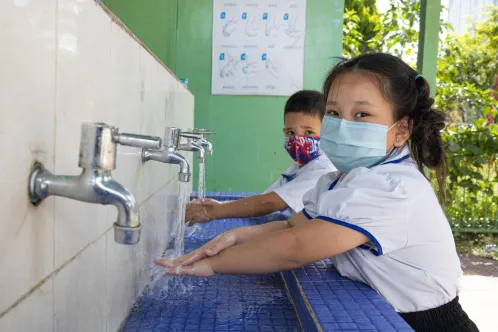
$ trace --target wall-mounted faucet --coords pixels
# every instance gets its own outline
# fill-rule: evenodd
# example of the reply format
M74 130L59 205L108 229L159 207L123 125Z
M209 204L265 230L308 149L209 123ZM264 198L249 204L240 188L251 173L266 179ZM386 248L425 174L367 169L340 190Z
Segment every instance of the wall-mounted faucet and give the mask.
M187 139L186 143L180 143L178 147L178 150L185 151L190 151L194 152L197 151L198 153L198 157L199 163L204 163L205 161L205 151L203 147L200 143L202 139L201 135L184 132L181 132L180 135L181 138L185 138Z
M35 205L40 204L42 200L51 195L64 197L85 202L103 204L112 204L118 209L118 217L114 225L115 242L122 244L135 244L139 242L141 226L139 217L138 206L133 195L112 177L111 171L116 168L116 158L117 144L144 148L159 148L162 144L161 138L129 134L120 134L117 128L101 123L84 123L81 127L81 135L78 166L83 169L79 176L65 176L55 175L46 170L41 163L36 163L33 167L29 179L29 195L31 202Z
M184 182L188 182L190 179L190 166L186 158L177 152L179 145L181 130L174 127L167 127L165 130L164 145L161 149L153 148L154 149L146 148L142 150L142 160L144 163L150 160L166 163L180 165L179 181Z
M209 155L213 155L213 148L212 143L207 140L206 141L206 136L210 135L211 134L217 134L215 133L217 132L204 129L190 129L185 132L182 132L183 135L189 135L194 137L193 139L195 143L196 143L202 146Z

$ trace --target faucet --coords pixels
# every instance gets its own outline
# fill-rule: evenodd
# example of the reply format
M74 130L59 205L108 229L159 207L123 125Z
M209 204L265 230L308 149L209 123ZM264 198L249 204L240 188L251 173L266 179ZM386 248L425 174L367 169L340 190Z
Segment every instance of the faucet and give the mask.
M198 157L199 163L204 163L205 161L205 151L203 147L199 142L203 139L201 135L183 132L181 132L179 137L186 138L187 138L187 142L182 144L179 144L178 149L178 150L185 151L197 151L198 153Z
M133 195L112 177L111 171L116 168L116 160L117 144L137 147L158 148L163 144L161 138L131 134L119 133L118 128L101 123L84 123L81 127L81 135L78 166L83 169L80 175L72 176L55 175L45 169L43 164L36 162L32 168L29 178L29 197L32 204L39 205L47 196L59 196L90 203L96 203L105 205L110 204L114 205L118 211L118 217L114 225L114 238L117 243L124 244L135 244L139 242L141 228L138 207Z
M180 171L178 175L179 181L184 182L189 182L190 178L190 166L186 158L177 152L179 145L181 130L174 127L167 127L165 130L164 145L161 149L155 148L144 148L142 151L142 162L144 163L150 160L171 164L176 164L180 165Z
M189 135L186 137L189 137L194 140L194 142L202 146L210 156L213 154L213 148L212 143L207 140L206 141L206 136L212 134L217 134L215 133L217 132L204 129L188 129L186 132L182 132L183 135Z

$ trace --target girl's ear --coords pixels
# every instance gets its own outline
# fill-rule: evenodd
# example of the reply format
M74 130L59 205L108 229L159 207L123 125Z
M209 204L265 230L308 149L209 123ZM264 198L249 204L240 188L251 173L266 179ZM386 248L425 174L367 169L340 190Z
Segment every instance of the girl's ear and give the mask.
M395 147L400 147L404 146L411 136L413 122L406 116L404 117L398 121L397 127L397 131L395 135L395 139L394 144Z

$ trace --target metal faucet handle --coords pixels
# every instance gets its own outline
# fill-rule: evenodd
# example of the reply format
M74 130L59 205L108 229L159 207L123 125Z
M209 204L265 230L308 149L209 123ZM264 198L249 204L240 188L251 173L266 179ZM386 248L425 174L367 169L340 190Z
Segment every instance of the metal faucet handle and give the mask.
M181 137L186 138L197 140L199 140L203 138L203 136L199 134L191 132L181 132L180 135Z
M122 145L141 148L152 149L160 149L162 146L162 139L159 137L150 136L133 134L125 133L116 133L113 137L113 141Z
M212 130L204 129L192 128L194 129L189 129L188 131L194 134L196 134L200 135L205 136L213 134L216 134L216 131Z

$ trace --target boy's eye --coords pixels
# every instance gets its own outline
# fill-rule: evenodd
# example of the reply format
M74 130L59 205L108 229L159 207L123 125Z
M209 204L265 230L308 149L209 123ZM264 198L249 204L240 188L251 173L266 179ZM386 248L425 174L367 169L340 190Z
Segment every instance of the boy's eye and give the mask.
M289 131L285 133L287 134L285 135L290 136L295 136L295 135L293 131Z
M337 111L333 110L328 110L326 113L327 115L337 117L339 116L339 113Z
M370 114L368 114L364 112L360 112L356 114L355 117L356 118L363 118L368 116Z
M308 131L305 131L305 136L313 136L314 134L314 132L310 130L306 130Z

